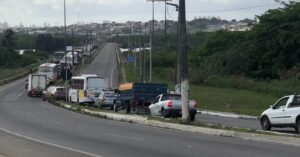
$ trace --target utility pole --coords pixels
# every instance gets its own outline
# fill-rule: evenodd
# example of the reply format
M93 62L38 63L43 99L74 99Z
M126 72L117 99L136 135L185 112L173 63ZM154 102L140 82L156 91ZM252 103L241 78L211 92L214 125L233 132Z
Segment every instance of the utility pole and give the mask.
M165 35L164 33L165 37L165 48L167 48L167 0L165 0Z
M66 79L65 82L66 80L65 84L67 85L68 81L68 71L67 56L67 48L66 50L67 46L67 33L66 18L66 0L64 0L64 33L65 47L64 51L65 61L65 75ZM67 92L66 93L66 102L68 101Z
M75 60L74 55L74 33L72 28L71 30L72 44L72 65L74 65L74 58Z
M152 80L152 54L154 50L154 30L155 32L154 28L155 29L154 23L155 25L154 19L155 21L154 16L155 16L154 13L155 9L154 11L155 7L154 9L154 2L156 1L152 0L152 22L151 29L150 44L150 65L149 69L150 67L149 76L149 81L151 84Z
M142 29L142 22L140 22L140 26L139 37L139 68L140 82L142 82L142 54L141 43Z
M179 45L180 51L179 50L182 61L181 72L181 87L182 107L182 121L184 122L188 122L190 121L190 117L188 101L189 97L188 93L189 89L188 69L188 62L187 45L187 41L186 22L186 11L185 0L179 0L179 27L180 47Z

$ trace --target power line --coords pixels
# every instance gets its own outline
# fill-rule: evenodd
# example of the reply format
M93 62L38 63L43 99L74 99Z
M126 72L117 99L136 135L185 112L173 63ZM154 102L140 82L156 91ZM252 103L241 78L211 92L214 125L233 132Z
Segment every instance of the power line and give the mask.
M220 12L227 12L234 11L243 10L247 10L259 8L274 6L278 6L282 4L267 4L265 5L254 6L246 7L236 8L228 9L212 10L206 10L192 11L188 13L205 13Z

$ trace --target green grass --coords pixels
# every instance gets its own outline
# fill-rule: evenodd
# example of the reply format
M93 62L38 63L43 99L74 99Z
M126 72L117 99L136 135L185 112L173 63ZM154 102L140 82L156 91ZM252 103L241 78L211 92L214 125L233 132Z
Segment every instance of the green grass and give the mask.
M10 76L11 75L15 74L16 71L18 71L18 69L14 69L2 68L0 66L0 72L1 76L0 74L0 79L6 78Z
M197 85L191 85L190 90L190 97L197 101L198 108L226 112L232 112L241 114L245 114L258 116L278 99L278 97L271 95L265 94L258 92L244 90L228 88L222 88L205 86Z
M205 85L196 85L190 84L190 98L196 100L198 109L204 109L216 111L227 112L231 112L241 114L245 114L249 115L258 116L266 109L271 105L275 103L276 100L281 97L271 92L259 91L242 89L236 88L224 87L220 87ZM174 90L174 83L170 77L174 76L173 75L172 70L168 69L163 69L159 70L154 68L153 82L158 83L167 83L170 90ZM129 82L133 82L138 81L138 75L135 75L134 70L131 70L130 66L126 64L126 72L127 78ZM274 82L264 85L261 83L259 84L264 86L260 88L273 87Z

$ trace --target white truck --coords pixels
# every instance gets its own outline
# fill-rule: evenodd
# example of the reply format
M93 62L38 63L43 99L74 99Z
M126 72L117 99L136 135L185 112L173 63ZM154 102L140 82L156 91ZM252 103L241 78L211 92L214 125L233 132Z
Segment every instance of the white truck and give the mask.
M47 86L47 75L42 75L30 74L28 77L27 84L26 89L27 87L27 92L28 96L32 97L33 96L42 96L43 91L46 90Z
M163 116L164 118L171 117L177 117L181 115L182 113L182 104L181 95L179 94L162 94L158 96L157 96L149 107L151 115L154 116ZM197 112L196 107L196 101L190 99L189 104L190 120L193 121L195 120L195 116Z
M300 95L288 95L290 96L285 96L278 100L275 104L270 106L270 108L263 112L260 119L261 125L263 130L271 130L272 127L278 127L282 128L287 127L295 128L298 133L300 133Z

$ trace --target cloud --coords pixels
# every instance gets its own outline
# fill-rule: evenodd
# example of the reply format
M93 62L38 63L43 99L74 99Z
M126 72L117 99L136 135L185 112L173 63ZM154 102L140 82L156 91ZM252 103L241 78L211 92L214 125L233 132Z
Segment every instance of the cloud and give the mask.
M68 23L75 23L79 19L86 22L101 22L104 20L119 21L123 22L127 20L146 21L151 19L151 3L146 2L146 0L66 0L67 4L67 9ZM63 24L63 0L0 0L0 22L6 21L12 24L17 24L21 22L26 25L35 24L40 25L46 22L54 24ZM274 3L274 0L195 0L186 0L187 6L187 18L192 19L196 16L220 16L221 18L232 19L253 18L255 15L264 13L267 9L275 7L268 7L249 10L245 10L226 12L218 12L202 13L201 10L216 10L229 9L270 4ZM156 3L155 8L155 17L158 21L164 19L164 7L163 3ZM177 12L173 11L173 7L169 7L169 19L177 19ZM177 3L179 0L173 0L172 3Z

